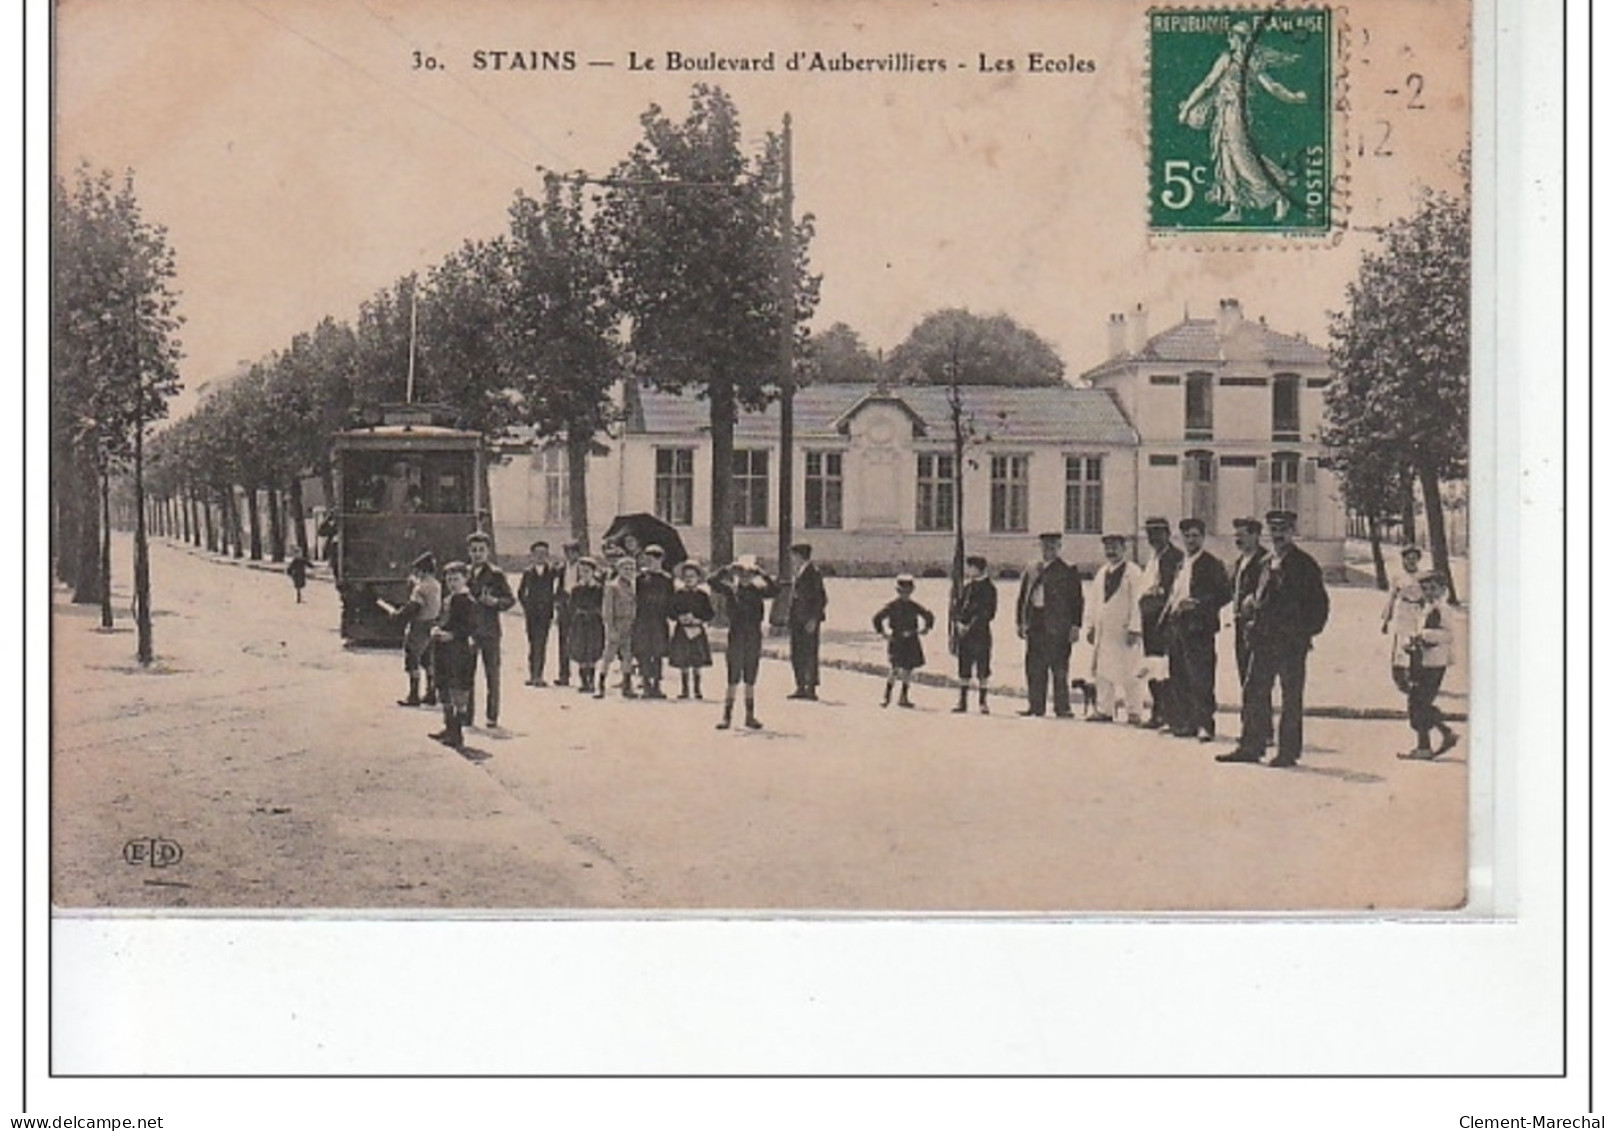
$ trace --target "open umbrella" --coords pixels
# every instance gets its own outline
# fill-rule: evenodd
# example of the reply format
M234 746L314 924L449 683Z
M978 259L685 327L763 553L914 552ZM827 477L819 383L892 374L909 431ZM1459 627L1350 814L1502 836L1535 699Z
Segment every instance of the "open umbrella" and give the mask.
M612 521L603 538L604 543L621 542L626 537L633 537L639 550L651 544L660 546L664 552L664 566L671 567L687 559L688 555L680 537L675 528L663 520L651 514L642 512L617 516Z

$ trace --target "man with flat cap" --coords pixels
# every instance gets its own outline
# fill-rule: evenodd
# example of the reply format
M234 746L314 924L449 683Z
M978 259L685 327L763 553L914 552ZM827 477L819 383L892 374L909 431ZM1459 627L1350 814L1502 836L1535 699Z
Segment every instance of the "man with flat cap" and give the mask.
M1313 639L1325 626L1329 613L1329 600L1317 561L1294 544L1296 515L1287 511L1270 511L1266 519L1273 547L1262 567L1251 602L1250 673L1243 691L1242 732L1235 750L1216 756L1222 762L1260 762L1273 738L1272 691L1275 680L1281 685L1281 703L1277 750L1271 766L1295 766L1301 754L1306 660Z
M1039 535L1040 557L1024 571L1017 602L1017 633L1025 642L1029 701L1027 709L1020 712L1023 717L1042 717L1046 712L1049 686L1052 681L1055 716L1071 718L1069 671L1070 652L1083 620L1082 582L1078 571L1060 558L1062 535L1052 532Z
M812 560L813 547L805 542L790 546L790 555L793 572L787 616L791 661L795 678L795 690L786 698L811 701L818 699L820 627L826 616L827 595L822 575Z
M1230 601L1230 582L1223 562L1204 548L1205 522L1192 516L1179 521L1185 557L1176 574L1168 599L1165 617L1169 634L1169 669L1174 691L1171 700L1177 709L1171 733L1179 737L1199 737L1202 742L1215 738L1215 715L1216 635L1220 627L1221 609Z
M1231 581L1235 654L1237 674L1242 688L1248 679L1250 650L1249 639L1250 608L1267 554L1260 541L1262 523L1254 518L1241 518L1234 521L1236 545L1239 551L1233 567Z
M1165 622L1167 600L1183 560L1183 552L1171 543L1171 526L1164 518L1150 517L1144 524L1146 537L1152 554L1144 566L1140 607L1143 626L1143 641L1151 703L1150 716L1146 726L1156 729L1167 727L1175 712L1168 672L1168 638Z

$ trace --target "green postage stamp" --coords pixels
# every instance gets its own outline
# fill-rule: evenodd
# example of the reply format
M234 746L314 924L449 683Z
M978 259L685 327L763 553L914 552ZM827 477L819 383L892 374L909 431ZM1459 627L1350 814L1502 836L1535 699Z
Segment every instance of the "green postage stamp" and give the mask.
M1331 229L1333 180L1331 13L1330 8L1232 8L1156 9L1149 12L1149 221L1152 232L1268 232L1307 236L1328 234Z

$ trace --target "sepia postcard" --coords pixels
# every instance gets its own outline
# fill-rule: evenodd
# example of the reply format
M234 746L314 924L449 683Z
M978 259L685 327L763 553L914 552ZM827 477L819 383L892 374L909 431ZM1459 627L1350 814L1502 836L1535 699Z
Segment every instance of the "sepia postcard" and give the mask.
M1471 7L1468 0L1262 5L1095 3L601 3L64 0L55 7L51 492L51 901L58 911L832 913L1456 912L1472 906L1473 776L1493 751L1471 722L1471 543Z

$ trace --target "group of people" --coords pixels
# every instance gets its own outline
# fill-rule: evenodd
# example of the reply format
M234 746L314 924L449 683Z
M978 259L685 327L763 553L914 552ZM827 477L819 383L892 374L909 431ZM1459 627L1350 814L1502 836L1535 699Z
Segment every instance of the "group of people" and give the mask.
M1081 689L1090 721L1119 721L1209 743L1216 737L1217 641L1229 609L1242 697L1239 740L1217 762L1260 762L1277 742L1271 765L1294 766L1301 758L1307 655L1329 616L1329 599L1317 561L1295 544L1295 514L1273 510L1264 522L1247 519L1235 521L1237 556L1227 565L1205 547L1206 525L1195 517L1178 522L1179 547L1165 518L1144 523L1149 552L1142 566L1128 559L1126 534L1103 535L1104 562L1090 583L1061 556L1061 534L1040 534L1040 555L1022 574L1015 606L1015 632L1024 642L1028 696L1021 716L1074 718L1071 691ZM666 699L662 684L667 666L680 672L679 699L703 699L702 670L714 664L707 633L720 597L727 611L726 684L720 730L732 726L738 698L745 727L760 729L755 696L768 604L783 588L749 553L710 573L688 559L666 570L663 548L611 545L598 561L570 542L554 560L545 541L535 542L515 592L490 559L490 539L480 532L467 539L467 560L442 567L425 553L413 563L410 598L394 615L404 624L404 655L410 690L401 705L442 705L446 725L433 737L458 746L473 718L475 672L485 672L487 724L499 725L501 614L519 604L526 620L529 686L543 687L551 632L558 629L559 685L567 686L576 667L580 692L604 698L616 663L624 698ZM1392 638L1393 678L1405 694L1418 745L1404 757L1434 759L1458 741L1434 702L1448 663L1452 632L1444 620L1441 575L1417 569L1420 551L1409 547L1382 621ZM950 612L959 696L953 712L987 712L998 595L985 557L971 555ZM789 699L818 699L820 634L829 602L810 544L792 546L787 615L795 688ZM874 615L871 628L886 640L890 668L880 706L914 707L910 683L926 661L922 638L936 626L936 614L914 599L914 578L901 574L893 598ZM1084 670L1072 671L1073 647L1088 644ZM1279 692L1278 727L1273 726L1275 684Z

